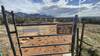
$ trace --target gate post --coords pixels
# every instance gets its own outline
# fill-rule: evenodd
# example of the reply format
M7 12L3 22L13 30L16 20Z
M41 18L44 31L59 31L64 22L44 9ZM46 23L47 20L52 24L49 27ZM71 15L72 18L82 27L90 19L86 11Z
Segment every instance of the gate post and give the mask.
M81 54L82 50L83 42L82 43L84 34L85 23L83 21L82 28L81 36L80 43L80 47L78 48L80 48L79 52L79 56L81 56L82 52Z
M72 54L70 55L75 56L75 51L74 53L75 49L75 40L77 29L78 17L78 15L75 15L74 19L73 17L73 21L72 34L72 41L71 52Z
M21 56L22 56L22 51L20 46L20 42L18 37L18 33L16 25L15 19L13 11L11 11L12 20L14 25L16 36L17 40L20 53Z
M3 21L5 25L7 32L8 37L10 42L13 53L14 56L16 56L16 50L15 50L13 42L11 37L10 30L8 26L8 23L5 12L5 9L2 5L1 7L2 11Z

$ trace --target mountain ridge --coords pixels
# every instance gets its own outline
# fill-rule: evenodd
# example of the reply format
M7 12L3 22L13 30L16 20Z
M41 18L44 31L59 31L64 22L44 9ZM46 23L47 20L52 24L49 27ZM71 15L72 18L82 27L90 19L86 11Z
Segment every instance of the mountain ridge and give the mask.
M39 13L34 14L30 14L19 12L15 13L15 16L21 18L25 17L26 18L53 18L53 16L47 15L37 14Z

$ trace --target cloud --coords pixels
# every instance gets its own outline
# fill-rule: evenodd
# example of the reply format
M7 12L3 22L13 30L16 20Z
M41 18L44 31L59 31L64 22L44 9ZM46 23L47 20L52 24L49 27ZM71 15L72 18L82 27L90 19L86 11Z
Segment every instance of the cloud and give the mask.
M67 5L68 1L63 0L59 0L59 1L55 3L56 2L52 2L52 0L43 0L43 1L42 5L41 3L33 3L32 0L0 0L0 5L4 5L7 10L11 11L12 10L16 12L20 12L31 13L40 13L38 12L43 11L41 10L45 7L47 7L47 8L52 6L56 6L60 8L65 8L66 7L68 8L73 7L71 8L76 7L78 6L74 6L70 5L71 6ZM51 9L52 9L52 8L51 7Z
M92 8L93 6L93 4L91 3L87 4L80 4L79 7L81 7Z
M32 13L37 13L50 15L57 16L57 17L60 16L66 16L64 17L68 16L72 16L76 14L78 14L82 16L86 16L89 15L87 16L91 15L95 15L96 17L97 13L99 16L100 12L99 14L100 8L100 4L98 3L93 4L95 3L83 3L79 6L80 5L68 4L69 0L55 0L57 1L51 0L40 0L36 2L37 1L29 0L0 0L0 5L4 5L7 10L10 11L12 10L16 12ZM73 4L75 2L74 0Z
M52 6L53 5L52 0L43 0L45 6Z
M83 11L84 10L88 10L86 9L92 8L92 4L83 4L79 6L80 5L67 5L67 4L64 6L53 5L48 7L43 7L41 11L40 10L40 14L45 14L54 16L61 17L72 16L78 13L79 12Z
M99 2L94 5L89 7L92 7L90 8L89 8L85 10L81 11L78 13L77 14L81 16L100 16L100 2Z
M78 8L65 8L67 7L63 8L62 8L56 5L48 7L44 7L40 12L40 14L45 14L55 16L59 16L63 14L69 15L70 15L74 14L78 12ZM66 15L64 15L64 16L65 16Z
M30 1L32 0L0 0L0 5L4 5L7 10L11 11L12 10L16 12L20 12L31 13L35 13L41 8L40 4L35 4L34 2L34 4Z

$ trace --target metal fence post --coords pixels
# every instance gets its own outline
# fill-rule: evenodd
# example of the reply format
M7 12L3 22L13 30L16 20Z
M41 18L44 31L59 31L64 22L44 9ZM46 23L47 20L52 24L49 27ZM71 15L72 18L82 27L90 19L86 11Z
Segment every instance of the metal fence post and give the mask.
M75 44L75 40L77 28L78 16L79 15L75 15L74 19L73 17L73 22L72 35L72 41L71 52L72 54L70 55L74 56L75 54L74 55Z
M22 51L20 47L20 42L18 37L18 33L16 25L15 19L13 11L11 11L12 18L14 26L17 39L19 49L20 53L21 56L22 56Z
M82 43L83 40L84 32L85 24L83 22L82 27L82 29L80 42L80 47L78 48L80 48L79 52L79 56L82 56L82 52L81 54L82 50L83 41Z
M13 51L13 55L16 56L16 50L15 50L13 42L11 37L10 30L8 26L8 23L5 12L5 8L2 6L1 6L3 18L3 21L5 25L7 32L8 37L11 45L11 47Z
M79 28L77 28L77 38L76 42L77 40L76 52L76 56L80 55L79 54Z

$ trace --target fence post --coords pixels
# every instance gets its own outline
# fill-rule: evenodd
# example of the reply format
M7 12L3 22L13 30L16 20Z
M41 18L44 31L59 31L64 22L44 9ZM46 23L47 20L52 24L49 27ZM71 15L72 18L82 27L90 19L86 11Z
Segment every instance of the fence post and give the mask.
M8 23L5 12L5 8L2 6L1 6L3 18L3 21L5 25L7 32L8 37L10 42L13 53L14 56L16 56L16 50L15 50L13 42L11 37L10 30L8 26Z
M12 20L13 22L16 34L18 45L20 53L21 56L22 56L22 51L20 46L20 42L18 37L18 33L16 25L15 19L13 11L11 11Z
M80 55L79 54L79 28L77 28L77 38L76 42L77 40L76 44L77 42L76 51L76 56Z
M80 43L80 47L78 48L80 48L79 52L79 56L82 56L81 53L82 55L81 51L82 53L82 48L83 42L82 44L84 33L85 23L83 21L82 28L81 36Z
M71 52L72 54L70 55L74 56L75 55L74 50L75 52L75 40L77 28L78 16L79 15L75 15L74 19L73 17L73 22L72 35L72 41Z

